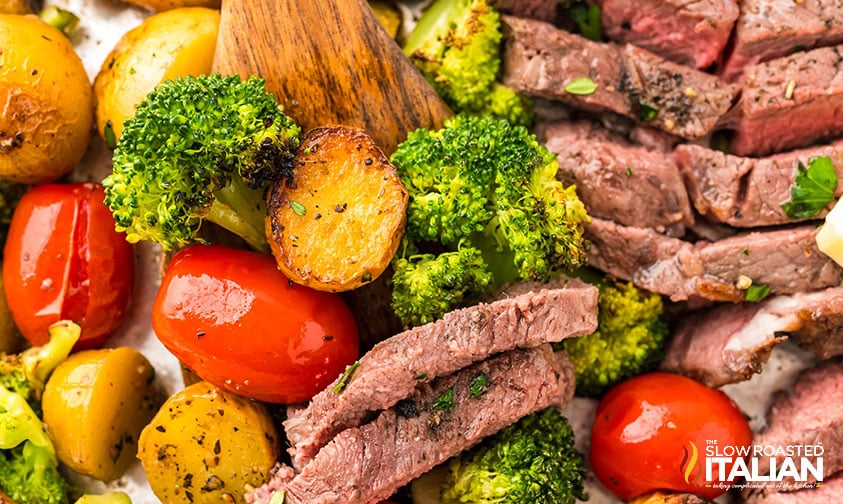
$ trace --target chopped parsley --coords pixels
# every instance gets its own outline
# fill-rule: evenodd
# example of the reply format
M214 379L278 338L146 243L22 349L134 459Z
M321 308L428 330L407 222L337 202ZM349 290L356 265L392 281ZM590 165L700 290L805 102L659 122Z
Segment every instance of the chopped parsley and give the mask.
M658 109L644 102L639 102L640 111L639 116L640 121L645 122L649 122L655 119L659 112Z
M354 373L359 366L360 365L359 361L355 361L352 365L347 366L345 370L340 377L339 380L332 390L333 392L338 394L343 391L350 381Z
M437 410L452 411L454 407L455 403L455 392L454 387L450 387L433 401L431 406L433 410Z
M597 41L601 41L601 9L599 5L594 3L589 3L581 0L574 3L569 9L569 16L577 25L581 35L590 40Z
M306 207L302 204L300 202L294 201L290 201L290 206L294 213L299 216L303 216L306 215Z
M751 284L746 290L745 296L745 300L751 302L759 302L766 298L770 294L771 290L770 286L765 284Z
M472 398L478 398L484 394L491 384L490 378L484 373L480 373L480 374L473 378L469 384L470 396Z
M582 77L571 80L564 88L567 93L578 95L589 95L594 93L598 89L598 84L588 77Z
M791 200L782 204L781 207L789 218L793 219L808 218L816 216L830 203L834 200L834 194L838 183L838 179L831 159L827 156L810 158L807 168L800 160L797 164L797 174L791 189Z

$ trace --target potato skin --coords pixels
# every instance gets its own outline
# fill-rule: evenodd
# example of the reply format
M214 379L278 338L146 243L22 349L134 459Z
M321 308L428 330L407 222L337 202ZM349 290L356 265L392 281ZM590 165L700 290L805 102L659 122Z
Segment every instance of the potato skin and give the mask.
M230 393L205 382L198 382L183 389L169 398L141 434L138 455L154 493L163 502L171 504L216 504L222 502L243 502L247 484L258 487L265 482L281 451L279 437L270 415L263 404Z
M0 14L0 100L5 110L0 116L0 177L16 182L34 184L54 181L70 172L84 155L91 138L93 119L93 96L91 83L81 60L68 40L61 32L32 15Z
M268 197L267 238L280 270L295 282L317 290L339 292L355 289L373 281L386 270L401 241L405 224L408 194L394 167L367 133L341 125L311 129L306 135L296 155L293 183L278 182L272 186Z
M206 7L219 9L221 5L221 0L123 0L127 3L149 10L159 12L184 7Z
M110 481L121 476L135 460L140 432L153 416L160 402L160 393L155 383L153 366L141 353L129 346L110 349L86 350L73 354L59 365L48 380L42 399L44 422L54 443L59 460L75 471L103 481Z
M155 14L143 20L141 24L125 33L106 57L94 81L97 130L99 134L107 143L111 143L106 129L110 127L115 140L119 139L124 121L133 116L137 105L161 82L181 76L206 74L210 72L215 50L220 17L219 10L200 7L186 7Z

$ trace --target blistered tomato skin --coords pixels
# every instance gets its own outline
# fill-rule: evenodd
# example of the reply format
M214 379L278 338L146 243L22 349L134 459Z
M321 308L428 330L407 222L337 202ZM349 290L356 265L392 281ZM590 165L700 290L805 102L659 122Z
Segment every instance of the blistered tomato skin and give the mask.
M623 382L608 392L599 403L592 432L590 464L600 482L622 500L627 501L655 490L669 490L693 493L711 500L723 493L730 482L718 480L718 464L712 472L713 481L706 481L706 450L715 443L719 447L746 447L751 443L752 435L748 422L737 406L721 391L707 387L692 379L670 373L649 373ZM726 464L726 475L731 468L731 464Z
M177 358L202 379L240 395L271 403L297 403L306 401L328 385L358 358L359 340L356 322L350 310L339 295L310 289L293 283L279 271L272 256L216 245L195 245L179 251L170 262L153 305L153 329L159 339Z
M4 250L3 277L8 302L15 322L27 340L35 345L44 345L49 339L47 328L56 321L65 319L74 321L82 327L82 333L75 349L100 347L121 324L127 315L135 280L135 259L133 246L126 241L124 235L115 231L113 217L103 202L104 194L102 186L95 183L70 184L45 184L34 187L24 195L14 212Z

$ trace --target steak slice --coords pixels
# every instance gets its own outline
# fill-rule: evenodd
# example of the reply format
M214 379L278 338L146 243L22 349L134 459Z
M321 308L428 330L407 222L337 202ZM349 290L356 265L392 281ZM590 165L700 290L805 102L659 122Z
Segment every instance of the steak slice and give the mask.
M533 348L508 351L447 376L420 385L397 406L381 412L371 422L344 430L331 440L300 473L285 485L285 504L373 503L389 497L401 486L480 441L529 414L551 406L564 406L572 397L574 386L573 368L564 353L554 353L548 344ZM490 383L482 395L471 395L472 382L484 374ZM271 493L265 488L256 493L262 498L251 501L268 503ZM444 394L453 394L452 407L440 404Z
M601 25L608 37L615 41L637 45L678 63L698 68L706 68L720 60L739 14L738 3L734 0L596 0L601 7Z
M798 53L747 67L741 81L742 93L735 110L734 134L729 148L733 154L745 156L761 156L807 146L822 140L832 139L843 134L843 75L841 46L833 46Z
M843 41L843 4L835 0L741 0L741 13L735 25L733 48L721 73L728 80L733 80L739 77L746 66L790 55L795 51L839 44Z
M535 290L449 312L441 320L405 331L377 344L359 360L350 378L341 376L304 406L292 406L284 423L294 467L301 468L329 441L342 430L359 425L373 413L390 407L406 397L419 385L440 376L445 376L496 353L520 347L533 347L541 344L593 333L597 324L597 289L578 280L563 279Z
M678 145L675 150L676 162L683 176L691 199L697 212L710 220L741 228L767 226L791 223L797 221L788 217L781 205L791 200L791 189L795 181L799 161L806 166L813 157L828 156L835 168L839 180L843 180L843 141L830 145L813 147L763 158L741 157L693 144ZM835 193L836 198L843 194L843 184L838 183ZM814 218L822 218L830 209L826 209Z
M542 141L549 150L557 155L559 166L558 178L568 185L576 185L578 195L586 207L590 216L611 220L621 224L652 228L670 236L683 236L687 227L693 224L693 217L687 193L678 168L669 154L634 145L619 135L610 132L588 121L554 123L542 127Z
M717 77L689 67L675 63L646 50L629 44L623 45L595 42L557 28L550 23L511 16L502 16L504 39L501 81L510 88L525 94L562 102L570 106L592 112L612 112L688 139L700 139L712 131L722 116L730 109L739 87L724 82ZM565 89L572 80L588 78L598 85L595 91L588 94L573 94Z
M840 267L817 249L815 239L817 228L811 224L792 228L745 232L713 242L703 241L693 243L660 234L651 229L625 226L594 217L586 229L586 237L592 243L588 254L590 265L622 279L631 281L642 288L669 296L673 301L702 300L738 302L745 299L745 289L752 284L769 286L771 294L790 294L821 289L838 285L841 277Z
M821 445L823 448L821 469L823 478L843 469L843 362L833 361L825 361L801 374L791 390L775 396L767 415L767 427L755 436L753 444L759 446L812 446ZM758 474L768 474L771 458L776 459L776 467L781 468L785 457L778 454L758 458ZM798 469L802 467L800 457L791 458ZM818 470L817 457L806 457ZM785 477L782 482L796 484L792 478ZM817 481L809 470L808 481Z
M570 0L494 0L492 3L495 9L504 14L520 17L535 19L558 25L562 24L568 21L565 11Z

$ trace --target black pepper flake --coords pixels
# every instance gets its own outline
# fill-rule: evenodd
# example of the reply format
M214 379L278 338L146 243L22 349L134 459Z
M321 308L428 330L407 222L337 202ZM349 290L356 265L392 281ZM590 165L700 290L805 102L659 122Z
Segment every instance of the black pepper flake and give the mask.
M204 337L206 333L203 331L198 331L196 334L196 338L198 339Z
M419 412L418 408L414 402L408 399L404 399L396 403L396 412L401 416L405 418L415 418L419 416Z
M334 337L333 335L325 335L324 337L323 335L323 340L326 341L331 341L335 338Z
M213 453L217 455L221 453L221 444L219 439L217 439L214 445L213 449Z
M341 204L336 204L334 208L334 211L338 213L341 213L345 211L347 207L347 203L343 203Z
M373 159L369 158L366 158L364 161L364 163L366 166L370 166L374 163Z
M159 425L155 427L155 431L156 430L159 432L165 433L166 432L166 428L162 425Z
M201 488L202 492L210 492L214 491L219 490L225 487L225 483L222 479L215 475L211 475L205 482Z

